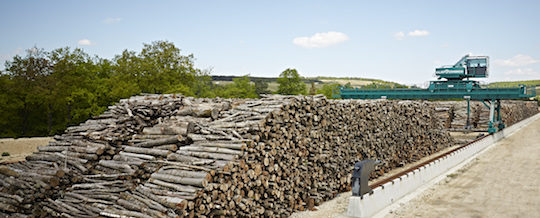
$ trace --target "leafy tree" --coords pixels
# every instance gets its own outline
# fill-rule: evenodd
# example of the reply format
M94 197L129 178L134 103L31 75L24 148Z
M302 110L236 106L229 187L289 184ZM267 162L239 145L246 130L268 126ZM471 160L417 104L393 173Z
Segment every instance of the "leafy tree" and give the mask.
M332 91L337 88L341 86L340 85L339 83L325 83L327 84L322 84L324 85L320 88L322 89L317 90L317 94L322 94L326 96L327 98L332 99Z
M80 123L87 119L91 116L96 115L105 110L109 102L104 102L100 105L97 97L99 93L97 89L101 81L99 70L99 66L95 64L95 60L86 53L80 48L71 49L67 47L54 50L50 53L49 58L51 62L52 72L48 79L51 83L51 87L47 90L49 98L45 101L48 106L48 117L51 118L51 113L57 113L54 120L49 119L49 135L63 130L66 126Z
M193 55L184 56L180 54L180 49L176 48L173 43L165 41L157 41L150 44L145 44L139 56L143 81L139 85L143 92L154 93L164 93L172 89L177 89L177 83L187 87L192 87L196 80L197 71L194 67L193 60Z
M138 88L132 87L135 90L140 89L141 92L148 93L180 93L185 95L208 94L200 85L198 76L205 76L199 70L194 67L193 61L194 57L192 54L185 56L181 54L181 50L172 43L165 41L156 41L149 44L144 44L143 48L140 53L125 50L122 54L115 57L114 61L116 64L116 72L119 79L124 79L136 84Z
M268 89L268 83L263 81L264 80L257 80L253 83L255 83L255 92L260 96L262 94L267 94L271 92Z
M259 96L256 92L255 85L251 83L248 76L242 76L244 77L235 78L233 79L233 83L225 85L225 86L222 92L218 94L222 97L229 98L256 98Z
M42 49L34 48L26 50L26 56L22 57L17 54L12 61L7 61L5 65L5 72L10 81L5 83L11 85L7 91L8 95L7 100L11 107L12 112L16 111L16 116L8 118L11 126L11 131L21 136L27 136L36 134L46 128L42 121L43 117L34 115L40 111L44 111L42 100L45 96L43 91L47 85L45 78L50 75L51 69L50 62L47 57L48 53Z
M212 82L212 79L210 75L210 70L206 70L204 71L200 71L193 85L192 90L195 96L207 98L211 98L216 97L215 91L216 87Z
M306 84L303 82L296 69L287 69L281 73L277 80L277 81L279 85L277 93L280 94L291 95L306 94Z
M2 73L0 76L0 136L5 137L17 137L20 133L19 129L21 120L18 113L21 109L21 102L17 100L14 95L13 91L15 84L9 75Z

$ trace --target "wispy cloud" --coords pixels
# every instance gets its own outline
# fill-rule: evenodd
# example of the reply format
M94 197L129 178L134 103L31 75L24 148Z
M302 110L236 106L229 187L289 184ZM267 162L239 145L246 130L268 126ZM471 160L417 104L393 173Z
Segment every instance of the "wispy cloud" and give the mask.
M402 31L394 33L394 35L393 35L396 40L402 40L406 37L405 36L404 32L400 32Z
M307 37L297 37L293 39L293 43L296 45L307 48L322 48L341 43L348 40L349 38L345 33L337 32L324 32L322 33L317 33L311 36Z
M408 34L408 36L415 37L426 36L430 34L430 32L426 30L413 30L415 31L410 31Z
M113 18L110 17L103 20L103 22L107 24L113 24L118 23L123 20L122 19L122 18L119 17Z
M537 77L540 76L540 73L536 71L532 70L534 69L529 68L521 69L523 68L519 68L517 69L516 69L504 72L505 75L510 76L533 76Z
M412 30L414 31L409 31L406 35L404 31L395 32L393 35L393 37L397 40L403 40L407 37L420 37L427 36L431 33L429 31L425 30Z
M509 59L502 59L496 60L495 59L494 64L500 66L515 67L519 67L537 63L540 62L540 60L539 59L535 59L532 57L527 55L519 54Z
M82 39L78 41L78 45L83 46L89 46L94 45L94 43L87 39Z

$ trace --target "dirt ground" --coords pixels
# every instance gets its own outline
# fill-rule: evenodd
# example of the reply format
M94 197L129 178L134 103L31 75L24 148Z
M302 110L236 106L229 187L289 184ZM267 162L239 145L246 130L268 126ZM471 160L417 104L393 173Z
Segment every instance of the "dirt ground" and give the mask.
M5 162L10 162L22 160L28 155L37 150L38 146L46 145L48 142L54 140L50 137L35 137L33 138L24 138L14 139L12 138L0 139L0 154L4 152L8 152L11 156L0 156L0 163Z
M391 213L386 217L540 217L540 118L509 137L500 141L496 146L482 154L469 164L454 174L448 175L446 179L437 184Z

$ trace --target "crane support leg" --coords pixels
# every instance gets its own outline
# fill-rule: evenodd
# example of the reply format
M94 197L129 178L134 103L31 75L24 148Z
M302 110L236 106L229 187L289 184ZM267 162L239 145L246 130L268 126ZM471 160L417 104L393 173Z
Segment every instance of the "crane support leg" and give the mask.
M487 105L486 100L483 101L484 105L489 108L490 111L489 116L489 125L488 132L490 133L494 133L501 129L502 129L506 126L505 125L502 121L501 116L501 105L500 100L496 100L495 99L491 100L487 100L488 104Z
M470 100L471 99L467 98L467 117L465 129L467 129L467 130L471 129L470 120Z
M496 100L497 104L496 107L497 115L498 127L499 131L500 129L504 129L505 127L505 125L502 120L501 115L501 105L500 100Z

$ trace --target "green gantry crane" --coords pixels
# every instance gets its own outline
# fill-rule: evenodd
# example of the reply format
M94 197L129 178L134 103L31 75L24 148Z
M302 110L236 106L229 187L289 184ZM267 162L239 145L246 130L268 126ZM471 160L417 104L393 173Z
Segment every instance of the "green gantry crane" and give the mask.
M463 99L467 100L467 120L466 129L470 129L470 100L481 101L490 111L488 132L493 133L505 127L501 119L500 111L501 105L500 100L513 99L527 99L536 96L535 87L526 87L524 84L514 88L482 88L478 81L470 80L470 78L486 78L489 73L489 58L486 56L474 56L466 55L453 65L436 68L436 75L438 80L432 81L427 89L413 88L391 89L366 89L339 87L333 90L332 96L337 98L350 99L422 99L426 100L433 99Z

